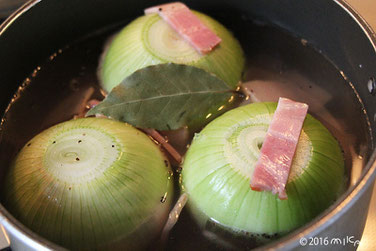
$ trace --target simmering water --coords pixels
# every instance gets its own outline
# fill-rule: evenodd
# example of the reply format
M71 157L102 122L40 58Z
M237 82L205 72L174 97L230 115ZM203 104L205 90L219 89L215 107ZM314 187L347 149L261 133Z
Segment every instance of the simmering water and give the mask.
M234 26L234 32L241 42L247 57L247 67L244 77L243 89L248 96L245 102L276 101L281 96L310 104L309 112L323 123L339 141L344 152L349 184L354 184L358 179L370 153L370 136L365 113L361 102L343 73L321 54L312 48L307 41L296 38L287 33L271 27L254 25L249 23L247 28L240 31ZM94 98L102 100L103 96L100 90L96 73L99 57L106 39L111 34L107 33L88 37L59 50L45 62L38 66L19 88L5 114L2 124L2 139L0 143L0 164L7 166L24 144L41 131L57 123L68 120L80 113L88 100ZM256 245L252 240L240 240L219 229L214 224L208 223L204 230L194 224L187 211L183 210L181 217L170 235L167 245L168 250L194 250L250 248ZM182 146L181 142L170 142Z

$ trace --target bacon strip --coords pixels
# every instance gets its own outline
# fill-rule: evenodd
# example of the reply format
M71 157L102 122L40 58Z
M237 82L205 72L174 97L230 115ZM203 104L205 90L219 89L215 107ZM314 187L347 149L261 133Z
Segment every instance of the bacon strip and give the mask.
M173 3L165 4L148 8L144 10L144 13L147 14L157 13L177 32L196 49L196 50L202 54L208 53L216 46L221 42L221 38L220 38L204 24L193 14L187 6L182 3L178 2Z
M291 165L304 121L308 110L308 105L303 103L296 102L285 98L279 98L279 102L271 123L269 127L263 144L261 150L261 154L255 166L255 169L250 184L252 190L261 191L270 191L274 194L278 193L280 199L287 199L287 195L285 189L289 174Z

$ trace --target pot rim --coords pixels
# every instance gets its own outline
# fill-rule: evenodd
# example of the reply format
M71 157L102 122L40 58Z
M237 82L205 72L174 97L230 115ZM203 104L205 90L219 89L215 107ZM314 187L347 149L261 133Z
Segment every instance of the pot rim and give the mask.
M366 165L362 175L357 182L351 187L330 207L318 216L315 220L303 227L274 242L260 248L267 249L293 248L303 236L314 236L328 225L335 221L355 203L358 197L373 184L376 177L376 150L374 150ZM65 249L36 234L24 226L16 219L0 204L0 222L8 232L15 234L21 240L25 242L29 246L41 250L50 250L48 249L58 250ZM367 37L376 53L376 34L370 26L359 13L344 0L332 0L341 8L348 13L359 26ZM4 33L13 22L20 16L42 1L43 0L30 0L9 16L0 26L0 36Z

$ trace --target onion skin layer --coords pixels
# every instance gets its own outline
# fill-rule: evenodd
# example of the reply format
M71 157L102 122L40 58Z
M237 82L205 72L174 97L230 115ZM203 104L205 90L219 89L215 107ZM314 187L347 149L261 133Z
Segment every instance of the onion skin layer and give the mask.
M152 65L167 63L185 64L197 67L214 74L227 83L230 87L235 89L241 79L241 75L243 70L245 61L242 48L239 43L229 31L222 25L210 17L196 11L192 11L198 18L221 38L222 42L212 51L206 55L201 55L178 35L175 31L156 14L152 14L139 17L130 23L111 39L105 49L98 69L98 76L103 89L109 92L124 79L135 71L142 68ZM157 52L149 40L149 28L157 23L159 26L155 36L151 36L155 39L161 39L162 48L165 44L173 49L165 53L160 50ZM157 37L161 34L166 34L166 37ZM181 44L186 42L186 46Z
M340 147L337 142L327 129L318 121L311 116L307 114L299 141L286 188L288 200L279 200L278 196L266 191L259 192L250 190L249 184L259 152L248 150L262 142L262 131L266 132L276 107L276 103L255 103L231 110L207 125L194 139L185 157L181 177L183 190L189 194L189 200L188 205L198 222L204 225L206 221L211 220L236 233L243 233L255 235L282 235L308 222L332 204L343 190L344 186L344 162ZM226 154L228 144L236 149L230 154ZM245 128L255 128L259 131L253 135L251 130ZM248 146L239 148L239 142Z
M3 190L2 201L6 208L21 222L35 232L53 242L73 250L84 250L107 249L112 250L143 249L158 237L168 216L171 205L173 187L170 166L164 155L148 136L129 125L103 118L84 118L61 123L42 132L28 142L22 149L14 161L7 175Z

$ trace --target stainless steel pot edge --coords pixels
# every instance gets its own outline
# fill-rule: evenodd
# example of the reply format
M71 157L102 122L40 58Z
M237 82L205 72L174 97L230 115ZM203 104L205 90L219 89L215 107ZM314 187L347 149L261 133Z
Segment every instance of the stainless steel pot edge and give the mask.
M23 5L6 19L1 25L0 23L0 37L2 34L7 28L10 25L21 15L25 12L27 11L35 5L39 3L42 0L31 0Z
M52 249L47 248L45 244L46 243L39 242L35 239L32 238L25 233L22 232L17 226L13 225L10 221L6 220L1 221L0 219L0 223L5 227L6 231L16 236L17 240L21 241L23 243L23 247L25 247L33 249L43 251L50 250ZM11 238L11 244L13 240Z
M346 11L359 25L367 36L375 50L376 52L376 33L362 16L344 0L332 0L336 3Z

